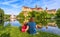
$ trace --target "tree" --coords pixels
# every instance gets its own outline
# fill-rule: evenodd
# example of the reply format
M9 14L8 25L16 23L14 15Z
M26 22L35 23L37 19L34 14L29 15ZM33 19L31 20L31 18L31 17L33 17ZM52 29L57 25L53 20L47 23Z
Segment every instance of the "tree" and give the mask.
M47 14L47 18L50 18L56 15L52 14Z
M28 16L31 17L35 17L35 16L37 12L35 11L31 11L33 12L28 12Z
M38 11L31 11L33 12L28 12L28 16L36 18L35 19L35 21L38 25L39 23L46 24L47 24L46 19L45 19L47 15L47 12L45 11L36 12Z
M5 14L4 15L4 19L6 19L10 18L11 15Z
M20 12L18 16L16 17L21 19L18 19L20 23L23 23L24 19L25 21L25 17L23 13L24 12Z
M25 17L22 11L18 16L19 17L22 19L25 18Z
M60 9L58 9L56 15L59 19L60 17Z
M4 20L4 13L3 9L0 8L0 25ZM2 23L2 25L3 25L3 24Z
M0 20L3 20L4 18L4 13L3 9L0 8Z
M41 24L46 25L47 23L47 18L46 20L47 14L47 12L45 11L41 11L39 16L40 20L39 18Z
M60 20L56 20L56 25L57 23L58 28L60 28Z

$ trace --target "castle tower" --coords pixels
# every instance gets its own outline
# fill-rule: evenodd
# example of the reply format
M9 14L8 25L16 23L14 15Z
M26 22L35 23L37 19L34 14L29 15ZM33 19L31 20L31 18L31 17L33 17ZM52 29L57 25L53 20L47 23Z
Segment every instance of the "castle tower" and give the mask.
M35 8L38 8L38 5L35 5Z
M46 6L46 11L48 9Z
M45 11L46 9L46 13L48 8L46 7Z

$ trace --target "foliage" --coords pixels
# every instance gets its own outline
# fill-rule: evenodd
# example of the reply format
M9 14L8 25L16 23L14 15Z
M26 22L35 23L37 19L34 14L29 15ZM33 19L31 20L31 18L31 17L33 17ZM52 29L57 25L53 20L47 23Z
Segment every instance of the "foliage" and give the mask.
M18 16L20 19L26 18L25 17L22 11Z
M6 14L4 14L4 19L6 19L10 18L10 15Z
M60 18L60 9L58 9L56 14L57 18Z
M23 23L21 22L25 20L24 19L30 20L29 19L30 17L34 17L36 23L38 24L42 23L40 24L46 25L48 21L47 22L47 18L50 18L56 15L52 14L48 14L45 10L43 11L39 11L41 12L37 11L28 12L27 11L28 15L25 19L24 16L25 17L22 11L18 16L21 17L19 18L23 18L23 20L21 19L20 22Z
M33 11L32 12L28 12L28 16L31 17L35 17L35 15L39 12Z
M27 17L30 18L30 17L34 17L35 18L35 22L38 24L41 23L44 24L42 23L47 24L46 19L45 19L47 15L47 12L45 11L38 12L36 11L31 11L33 12L29 12Z
M18 19L20 23L23 23L24 19L25 21L25 17L23 13L22 11L17 17L18 18L20 19Z
M49 18L49 19L54 16L56 15L53 14L47 14L47 18Z
M10 31L8 27L9 26L5 27L4 26L3 22L4 23L3 21L0 26L0 37L10 37L10 35L9 31Z
M0 20L4 19L4 10L0 8Z
M24 19L18 19L18 21L22 24L24 21Z
M57 23L58 28L60 28L60 20L56 20L56 25Z

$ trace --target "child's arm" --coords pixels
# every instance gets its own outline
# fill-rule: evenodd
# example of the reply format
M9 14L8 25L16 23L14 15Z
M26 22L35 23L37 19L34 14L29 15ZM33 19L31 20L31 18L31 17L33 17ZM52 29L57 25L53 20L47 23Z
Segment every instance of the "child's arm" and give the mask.
M25 31L26 32L29 28L29 27L28 25Z
M37 26L36 24L36 28L39 28Z

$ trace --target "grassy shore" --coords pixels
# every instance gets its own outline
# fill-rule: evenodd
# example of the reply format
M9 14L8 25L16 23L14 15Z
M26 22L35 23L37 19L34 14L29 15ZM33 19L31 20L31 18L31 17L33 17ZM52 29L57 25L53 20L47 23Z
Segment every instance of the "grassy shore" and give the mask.
M0 37L60 37L59 35L51 34L52 33L41 32L40 30L39 34L33 35L29 34L26 32L23 33L23 31L22 33L18 27L7 27L1 30L0 31Z

